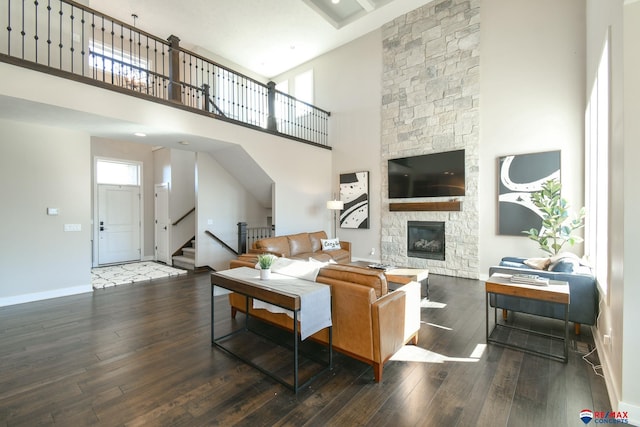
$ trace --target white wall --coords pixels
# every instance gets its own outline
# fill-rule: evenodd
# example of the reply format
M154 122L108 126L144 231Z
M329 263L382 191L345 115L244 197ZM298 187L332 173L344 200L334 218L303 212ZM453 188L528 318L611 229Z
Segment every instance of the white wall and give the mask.
M237 250L237 222L246 222L254 226L266 226L266 218L271 210L261 206L259 202L231 175L208 153L197 153L196 159L197 179L198 186L197 197L196 266L208 265L215 270L223 270L229 268L229 262L237 257L204 232L209 230L232 248Z
M60 129L0 120L1 135L0 144L0 201L0 306L91 291L90 277L91 259L91 221L90 138L87 134ZM81 232L64 232L64 224L81 224ZM47 216L47 207L58 208L58 216Z
M624 242L624 290L622 337L622 400L619 407L633 414L633 423L640 426L640 365L636 362L640 352L640 333L636 325L640 325L640 311L637 306L640 299L640 288L637 281L640 276L640 250L638 246L640 239L640 227L637 220L637 214L640 210L640 202L635 190L640 178L640 169L637 164L637 159L640 159L640 122L640 81L639 77L640 63L640 51L637 44L640 39L640 2L636 1L624 5L624 31L623 35L624 43L624 150L623 155L624 185L624 226L623 230Z
M279 82L309 69L313 69L315 84L315 104L331 112L329 132L329 140L332 147L331 193L324 196L326 200L319 199L318 213L327 217L330 225L333 221L331 212L326 210L326 201L332 198L332 193L339 194L339 174L369 170L370 200L370 228L366 230L342 229L338 227L337 233L339 238L352 243L352 254L353 258L379 260L380 246L381 171L380 148L380 124L382 61L381 30L376 30L350 43L273 79ZM373 247L376 255L369 255ZM332 232L332 224L328 231Z
M640 36L640 3L632 1L588 0L587 5L587 79L584 90L586 94L591 91L606 34L610 30L611 85L610 90L611 110L609 188L613 190L610 194L609 215L609 262L608 283L601 299L598 327L594 332L599 357L603 365L608 390L613 409L629 412L631 424L640 425L640 368L636 362L640 350L640 332L637 326L640 322L640 314L637 307L640 296L637 277L640 273L638 241L640 230L636 219L639 206L635 189L640 179L640 171L635 163L640 154L638 143L640 132L637 119L640 112L638 77L640 66L640 55L637 50L637 43ZM605 345L603 341L603 334L611 335L611 344Z
M480 111L481 119L479 203L480 207L480 273L486 277L489 267L496 264L503 256L543 256L534 241L518 236L502 236L497 234L498 158L506 155L561 150L561 175L564 196L575 210L584 205L584 146L583 137L584 131L585 7L583 0L537 0L481 0L481 80ZM580 253L581 248L577 247L573 249Z
M585 8L582 0L557 1L547 0L535 2L520 0L506 2L498 0L481 0L481 82L480 107L481 121L479 202L480 210L480 275L486 275L490 266L496 263L504 256L541 256L535 243L524 237L497 235L497 161L500 156L561 149L563 194L576 209L584 204L583 138L585 43ZM339 173L367 170L371 171L371 228L367 230L337 230L340 239L353 241L353 257L365 259L377 258L380 250L380 185L381 179L380 122L382 55L381 34L378 30L275 78L277 83L312 68L315 81L315 103L331 112L330 142L333 147L332 191L337 192ZM376 249L376 256L370 256L371 247ZM578 245L574 250L580 252Z
M330 230L329 217L324 206L331 193L331 151L174 108L7 64L0 63L0 118L8 116L10 125L17 104L21 108L37 107L40 114L32 112L29 116L32 123L56 123L57 128L85 128L86 146L80 147L77 153L84 155L85 163L75 169L76 157L70 156L63 150L46 150L47 159L65 174L75 173L74 186L85 185L87 193L77 192L72 196L76 202L86 204L82 233L74 234L73 240L90 232L90 166L91 162L89 140L90 136L103 136L115 122L132 131L144 130L150 137L159 137L155 140L170 148L180 148L178 141L189 139L191 151L209 152L233 144L240 145L279 186L274 192L273 213L279 235L312 230ZM60 279L52 281L48 275L46 288L58 292L66 292L66 288L79 286L75 273L82 270L86 279L81 286L89 285L91 239L87 238L81 255L65 260L66 271L59 269ZM38 291L43 274L31 269L21 269L21 288L5 288L6 295L42 300L50 294L40 294L36 299L26 294ZM1 142L22 140L22 130L27 140L56 141L55 131L52 139L44 130L34 139L31 127L15 125L14 135ZM5 248L3 238L3 262L20 266L26 252ZM13 215L12 230L30 230L34 218L28 215ZM56 255L76 254L77 248L74 240L69 247L57 245L55 250ZM57 182L45 174L31 174L32 178L42 183ZM31 252L39 263L45 258L45 253ZM40 243L35 236L30 242L29 248ZM30 194L30 190L23 191L19 186L16 194ZM73 238L65 233L63 243ZM75 135L79 133L61 130ZM24 158L27 153L18 153ZM18 240L11 234L11 240Z
M171 149L170 154L169 208L169 219L172 224L196 206L196 155L192 152L183 150ZM190 214L176 225L171 227L169 252L172 254L176 252L191 240L196 234L196 212Z

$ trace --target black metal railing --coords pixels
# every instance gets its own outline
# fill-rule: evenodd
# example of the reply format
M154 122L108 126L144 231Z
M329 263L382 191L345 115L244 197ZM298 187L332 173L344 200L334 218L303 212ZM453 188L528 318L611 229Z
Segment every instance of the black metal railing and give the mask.
M240 222L237 224L238 228L238 252L243 253L247 253L249 249L253 247L253 243L258 240L270 237L272 237L274 232L273 227L248 227L246 222Z
M180 47L178 38L173 35L164 40L71 0L0 0L0 33L4 39L0 39L0 60L92 84L133 92L209 114L214 117L232 121L261 130L328 147L328 120L330 113L276 90L273 82L265 84L236 72Z

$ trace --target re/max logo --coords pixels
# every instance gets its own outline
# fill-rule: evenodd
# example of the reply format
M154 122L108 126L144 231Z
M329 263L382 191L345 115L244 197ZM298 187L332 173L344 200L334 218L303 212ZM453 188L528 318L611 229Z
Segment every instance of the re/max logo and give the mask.
M628 412L624 411L595 411L593 412L594 420L593 418L594 423L599 424L628 424Z

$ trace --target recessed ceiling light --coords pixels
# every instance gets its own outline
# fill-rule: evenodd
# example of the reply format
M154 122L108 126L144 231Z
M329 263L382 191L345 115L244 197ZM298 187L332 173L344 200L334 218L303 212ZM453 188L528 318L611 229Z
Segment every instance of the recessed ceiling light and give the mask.
M141 137L145 137L148 136L144 133L141 132L137 132L133 134L136 136Z
M335 4L339 4L340 2L340 0L332 0L332 3Z
M179 141L179 144L182 145L189 145L189 141Z

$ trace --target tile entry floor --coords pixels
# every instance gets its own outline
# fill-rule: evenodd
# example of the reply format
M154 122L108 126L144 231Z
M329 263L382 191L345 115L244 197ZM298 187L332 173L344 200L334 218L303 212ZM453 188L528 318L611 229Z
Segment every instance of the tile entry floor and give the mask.
M130 284L165 277L187 274L187 271L155 262L148 261L93 268L91 271L91 278L93 289L99 289L126 284Z

